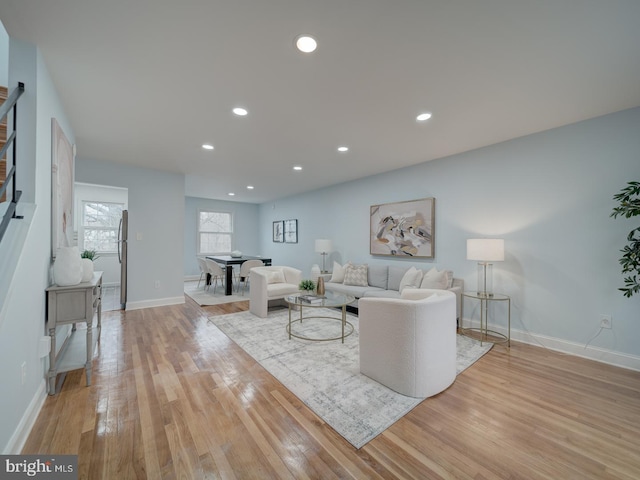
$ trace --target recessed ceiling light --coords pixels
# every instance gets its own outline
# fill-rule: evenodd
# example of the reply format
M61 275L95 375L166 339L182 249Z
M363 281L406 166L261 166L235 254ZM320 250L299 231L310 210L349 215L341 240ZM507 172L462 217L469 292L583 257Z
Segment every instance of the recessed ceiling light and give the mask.
M245 116L249 113L248 112L245 108L239 107L233 108L233 113L239 116Z
M202 148L208 150L213 150L214 148L214 146L210 144L204 144L203 143Z
M230 193L229 191L228 196L235 196L235 193L231 192Z
M294 165L293 170L297 171L301 171L302 170L302 166L295 166Z
M350 148L345 146L341 146L336 149L340 152L347 152L349 149Z
M254 186L252 185L248 185L246 188L250 190L253 190L254 188Z
M428 112L426 112L418 115L416 118L417 121L422 122L427 120L431 118L432 114Z
M312 37L308 35L301 35L296 37L295 44L298 50L304 53L310 53L316 50L317 46L316 40Z

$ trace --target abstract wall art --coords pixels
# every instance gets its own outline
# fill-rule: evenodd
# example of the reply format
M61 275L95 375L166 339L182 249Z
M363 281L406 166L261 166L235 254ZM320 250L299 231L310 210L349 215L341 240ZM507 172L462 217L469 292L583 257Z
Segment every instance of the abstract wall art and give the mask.
M52 258L55 258L58 248L71 246L73 239L73 211L74 154L73 148L56 119L52 118L51 124L52 128L52 213L51 217L52 229L51 245L52 249Z
M434 228L435 198L425 198L423 199L370 206L370 255L402 256L425 258L434 258Z

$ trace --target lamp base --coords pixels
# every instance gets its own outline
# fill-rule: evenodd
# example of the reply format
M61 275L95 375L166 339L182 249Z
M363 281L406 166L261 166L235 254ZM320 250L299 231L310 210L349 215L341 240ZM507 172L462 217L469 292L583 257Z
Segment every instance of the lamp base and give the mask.
M478 277L477 287L478 291L477 292L479 296L493 297L493 264L486 262L478 262L478 269L477 273Z

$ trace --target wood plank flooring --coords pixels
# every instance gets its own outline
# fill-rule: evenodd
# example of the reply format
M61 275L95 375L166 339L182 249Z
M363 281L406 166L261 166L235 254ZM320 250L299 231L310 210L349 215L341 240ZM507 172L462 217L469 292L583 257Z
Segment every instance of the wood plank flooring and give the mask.
M405 479L640 479L640 373L614 367L514 342L510 350L499 345L458 377L453 385L441 394L426 400L378 437L359 450L347 443L233 342L206 321L208 316L247 310L248 302L201 308L188 299L185 305L104 314L99 354L94 363L93 385L86 388L83 370L69 372L59 395L47 399L22 453L79 454L79 478L86 479Z

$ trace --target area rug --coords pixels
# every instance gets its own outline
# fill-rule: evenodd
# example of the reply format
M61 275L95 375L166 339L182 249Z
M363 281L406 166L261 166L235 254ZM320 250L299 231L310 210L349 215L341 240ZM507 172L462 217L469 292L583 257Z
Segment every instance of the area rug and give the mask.
M199 288L197 281L184 282L184 293L197 303L202 306L218 305L222 304L249 300L249 290L246 291L244 296L239 294L233 294L226 297L224 286L218 285L214 293L213 286L208 289L204 289L204 281L200 283Z
M349 314L347 319L354 327L354 331L345 341L311 342L294 338L289 340L285 327L288 323L288 309L271 310L267 318L260 318L247 311L228 315L212 316L209 320L252 357L337 432L356 448L360 448L386 429L424 400L399 394L361 374L359 368L358 317ZM493 346L457 334L457 375L470 366ZM326 320L306 320L303 325L295 324L295 333L316 338L330 338L340 331L340 323ZM317 315L334 317L340 313L334 310L318 309Z

